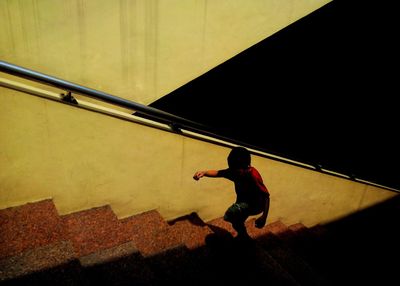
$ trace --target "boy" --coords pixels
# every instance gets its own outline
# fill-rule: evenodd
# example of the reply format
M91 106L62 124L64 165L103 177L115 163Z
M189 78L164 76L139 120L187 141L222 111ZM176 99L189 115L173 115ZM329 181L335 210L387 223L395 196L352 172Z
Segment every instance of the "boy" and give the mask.
M222 170L211 170L199 171L194 174L193 179L198 180L203 177L222 177L230 180L234 182L236 195L236 202L228 208L224 216L224 220L230 222L238 234L237 239L250 239L245 226L246 219L250 216L262 213L262 215L255 220L255 225L257 228L261 228L265 225L269 209L269 192L264 184L261 176L257 170L250 165L251 161L250 154L246 148L240 147L234 147L231 151L227 159L229 168Z

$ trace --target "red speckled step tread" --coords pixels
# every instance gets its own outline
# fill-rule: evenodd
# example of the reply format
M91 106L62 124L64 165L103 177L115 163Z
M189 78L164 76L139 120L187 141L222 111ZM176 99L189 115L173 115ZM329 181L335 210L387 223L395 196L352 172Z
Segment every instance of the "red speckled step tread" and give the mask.
M27 250L12 257L0 260L0 281L3 281L28 274L45 269L48 269L73 262L75 259L73 247L69 241L59 241L57 242Z
M125 257L133 255L140 255L138 251L132 241L128 241L128 242L118 245L114 247L103 250L98 251L85 256L80 257L79 260L83 267L89 267L105 263L111 262L115 260L122 258L120 257Z
M255 218L249 218L245 223L247 230L248 234L254 239L265 235L270 232L274 233L278 233L283 232L287 230L287 226L279 221L271 223L267 223L265 226L260 229L255 227ZM229 222L224 221L222 217L211 220L212 221L206 222L213 231L213 232L222 234L224 233L236 237L237 233Z
M224 235L236 236L237 234L229 222L227 222L221 217L222 218L218 218L208 221L207 223L212 231L217 234Z
M269 224L268 227L271 232L277 235L282 234L289 231L289 230L288 226L283 223L284 222L279 221L275 221L275 222Z
M110 206L103 206L66 215L60 217L57 212L51 199L39 202L28 204L19 207L11 208L0 211L1 226L0 247L0 258L10 257L29 249L63 240L69 240L73 245L76 257L82 257L98 251L108 249L131 241L140 253L145 256L153 255L167 249L182 245L190 249L204 246L207 236L211 234L224 235L232 237L237 235L230 223L218 218L205 223L194 213L166 222L155 209L120 220L116 216ZM254 227L254 217L245 222L251 237L256 238L270 232L276 233L283 232L289 229L280 221L268 225L261 229Z
M102 249L110 248L126 242L130 240L129 234L109 206L100 207L91 209L62 216L62 219L66 234L66 238L71 241L74 247L77 257L84 256Z
M179 244L175 237L168 235L169 226L157 211L153 210L129 217L121 220L121 224L131 240L133 241L139 251L145 256L152 255L170 247Z
M301 223L294 223L296 224L289 225L288 228L293 231L295 231L293 232L309 229L306 226Z
M208 235L213 233L213 232L206 223L204 223L201 219L196 213L192 213L192 214L178 218L169 222L170 227L168 233L169 236L176 238L176 241L185 245L188 249L192 249L200 247L205 245L205 240Z
M138 249L144 256L148 256L153 255L164 250L176 247L180 245L184 245L189 249L196 248L205 245L205 237L213 231L194 213L189 215L180 217L168 223L162 218L158 212L153 210L122 220L122 223L125 224L125 228Z
M0 259L12 256L27 250L53 243L62 240L64 236L61 220L54 205L52 200L44 200L39 202L27 204L15 207L4 209L0 211Z

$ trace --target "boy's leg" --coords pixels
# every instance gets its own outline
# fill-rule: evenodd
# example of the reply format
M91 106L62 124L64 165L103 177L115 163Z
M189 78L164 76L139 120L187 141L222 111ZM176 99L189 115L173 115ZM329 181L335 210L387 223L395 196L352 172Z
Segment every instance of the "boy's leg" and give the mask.
M236 222L232 222L232 224L233 228L237 231L238 235L237 236L242 238L246 238L249 237L249 236L246 229L244 221L234 221Z
M245 238L249 237L249 236L246 229L245 224L246 219L249 217L248 212L248 205L245 203L235 203L227 209L224 216L224 220L230 222L235 230L238 234L238 237L242 237Z

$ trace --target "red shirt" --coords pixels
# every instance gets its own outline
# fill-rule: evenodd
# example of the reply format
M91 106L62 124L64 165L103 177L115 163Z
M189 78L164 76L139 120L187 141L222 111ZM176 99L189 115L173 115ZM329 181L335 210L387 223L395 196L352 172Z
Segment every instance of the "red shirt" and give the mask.
M218 176L226 178L234 182L235 187L235 191L237 196L236 202L244 202L248 203L253 206L259 206L265 203L265 196L269 196L269 192L264 184L261 176L257 169L253 167L249 167L245 169L226 169L218 171Z

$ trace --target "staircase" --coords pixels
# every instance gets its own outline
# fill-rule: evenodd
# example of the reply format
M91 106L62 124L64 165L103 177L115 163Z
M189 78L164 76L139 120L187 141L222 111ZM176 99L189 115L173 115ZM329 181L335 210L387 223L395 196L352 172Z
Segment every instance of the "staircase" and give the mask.
M255 229L253 218L246 222L252 241L245 242L234 240L235 232L221 217L205 223L194 213L166 222L157 211L153 210L123 219L118 219L109 206L105 206L61 216L57 212L52 200L45 200L35 203L29 203L21 206L0 210L0 285L100 285L172 285L249 285L256 282L265 285L343 285L360 282L376 281L383 285L392 278L391 266L374 251L374 243L367 249L364 241L360 248L349 230L347 241L343 233L343 225L306 227L300 223L288 226L279 221L267 224L263 229ZM393 237L387 241L393 244L379 246L382 251L391 250L393 255L398 253L398 247L394 247L398 237ZM373 214L367 217L372 224L376 221ZM398 211L400 205L397 200L393 207ZM352 224L346 223L347 230L354 228ZM380 271L371 276L369 269ZM358 217L351 219L359 224ZM357 255L363 254L368 254L357 259ZM357 233L363 230L358 226ZM365 241L371 242L366 236Z

